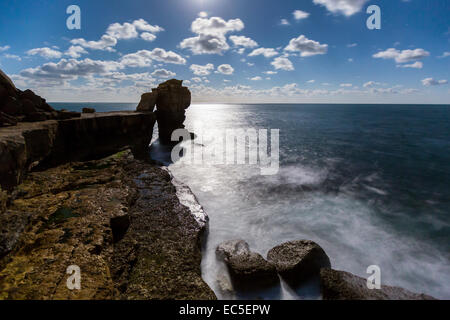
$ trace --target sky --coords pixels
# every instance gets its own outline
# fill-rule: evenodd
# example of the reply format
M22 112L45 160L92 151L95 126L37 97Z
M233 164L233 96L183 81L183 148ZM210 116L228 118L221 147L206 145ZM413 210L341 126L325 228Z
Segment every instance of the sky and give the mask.
M450 1L446 0L203 0L166 0L162 1L142 0L69 0L2 0L0 4L0 69L10 76L20 89L30 88L51 102L138 102L141 94L149 91L159 83L171 78L182 79L192 92L194 103L401 103L450 104ZM370 5L378 5L381 13L381 29L368 29L366 22L371 15L366 12ZM69 29L66 22L71 15L66 12L70 4L80 7L80 29Z

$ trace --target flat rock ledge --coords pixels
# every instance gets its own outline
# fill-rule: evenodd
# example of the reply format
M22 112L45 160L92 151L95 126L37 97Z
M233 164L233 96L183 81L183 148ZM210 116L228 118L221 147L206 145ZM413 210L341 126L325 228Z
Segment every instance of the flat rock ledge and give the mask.
M28 174L0 214L0 299L216 299L214 294L201 277L201 249L200 240L203 230L187 207L181 205L177 197L175 188L167 171L148 162L135 159L129 149L103 159L83 162L75 162ZM81 271L81 290L68 290L66 283L69 276L65 271L69 265L78 265Z
M14 126L0 128L0 188L10 191L21 182L28 171L36 167L50 167L73 161L82 161L101 158L130 147L136 156L145 150L150 143L156 118L154 113L125 112L83 113L79 118L64 120L50 120L30 123L21 121Z
M347 272L334 270L329 268L325 268L320 271L321 288L322 294L324 300L436 300L433 297L423 294L414 293L402 288L384 285L382 285L380 290L374 289L368 289L367 284L367 280Z
M249 246L244 240L230 240L219 245L216 250L216 253L219 258L223 259L229 270L232 282L234 287L239 290L253 290L258 288L262 288L275 285L279 283L279 279L274 265L264 259L260 254L250 251Z

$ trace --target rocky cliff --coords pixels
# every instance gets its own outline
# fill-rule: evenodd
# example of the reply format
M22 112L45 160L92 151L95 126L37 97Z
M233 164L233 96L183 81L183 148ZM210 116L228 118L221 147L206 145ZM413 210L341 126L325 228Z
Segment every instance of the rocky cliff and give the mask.
M91 108L83 114L53 110L44 100L30 91L19 91L7 76L0 72L0 299L215 299L215 295L201 278L201 248L200 241L205 225L198 223L188 208L181 205L170 174L146 157L157 116L152 111L96 113ZM190 91L181 87L181 82L170 81L158 88L160 119L160 128L165 140L170 129L181 126L184 119L184 106L189 106L190 98L176 96ZM70 289L66 283L69 276L66 271L68 266L79 266L81 274L81 289Z
M59 120L79 117L80 113L76 112L62 111L55 111L46 101L46 100L36 95L33 91L29 90L22 91L16 88L14 84L8 76L0 69L0 127L5 126L13 126L20 122L30 122L43 121L51 119L59 119Z

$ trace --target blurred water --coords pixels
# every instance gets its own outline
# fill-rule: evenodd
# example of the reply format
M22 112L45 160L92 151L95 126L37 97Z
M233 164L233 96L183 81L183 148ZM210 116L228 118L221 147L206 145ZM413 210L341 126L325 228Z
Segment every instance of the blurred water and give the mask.
M280 172L274 176L262 176L257 167L224 165L211 166L174 164L169 167L175 177L187 184L198 198L210 218L208 239L206 243L202 267L204 278L220 298L236 298L221 291L217 280L224 281L225 267L215 258L215 247L224 240L245 238L253 250L265 255L270 248L285 241L310 238L320 244L329 255L333 267L366 277L367 266L376 264L382 268L382 283L401 286L414 291L427 293L439 298L450 298L450 106L350 105L194 105L187 110L187 129L194 130L200 123L208 129L253 128L280 129ZM315 286L307 286L294 290L283 285L281 291L259 292L243 298L318 299L319 295ZM215 141L201 141L204 148Z

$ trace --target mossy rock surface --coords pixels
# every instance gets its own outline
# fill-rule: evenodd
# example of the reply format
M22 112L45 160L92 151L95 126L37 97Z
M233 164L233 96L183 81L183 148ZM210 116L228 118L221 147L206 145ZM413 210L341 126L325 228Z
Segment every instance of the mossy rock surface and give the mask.
M67 164L42 171L30 173L20 186L14 197L0 215L0 299L215 299L215 295L202 279L200 267L201 258L200 241L201 229L187 208L180 204L166 171L152 164L134 159L129 151L123 151L107 158L88 162ZM68 290L66 283L69 276L66 271L69 265L78 265L81 270L81 290ZM130 223L124 231L124 235L118 242L114 241L111 220L125 215L130 217Z

